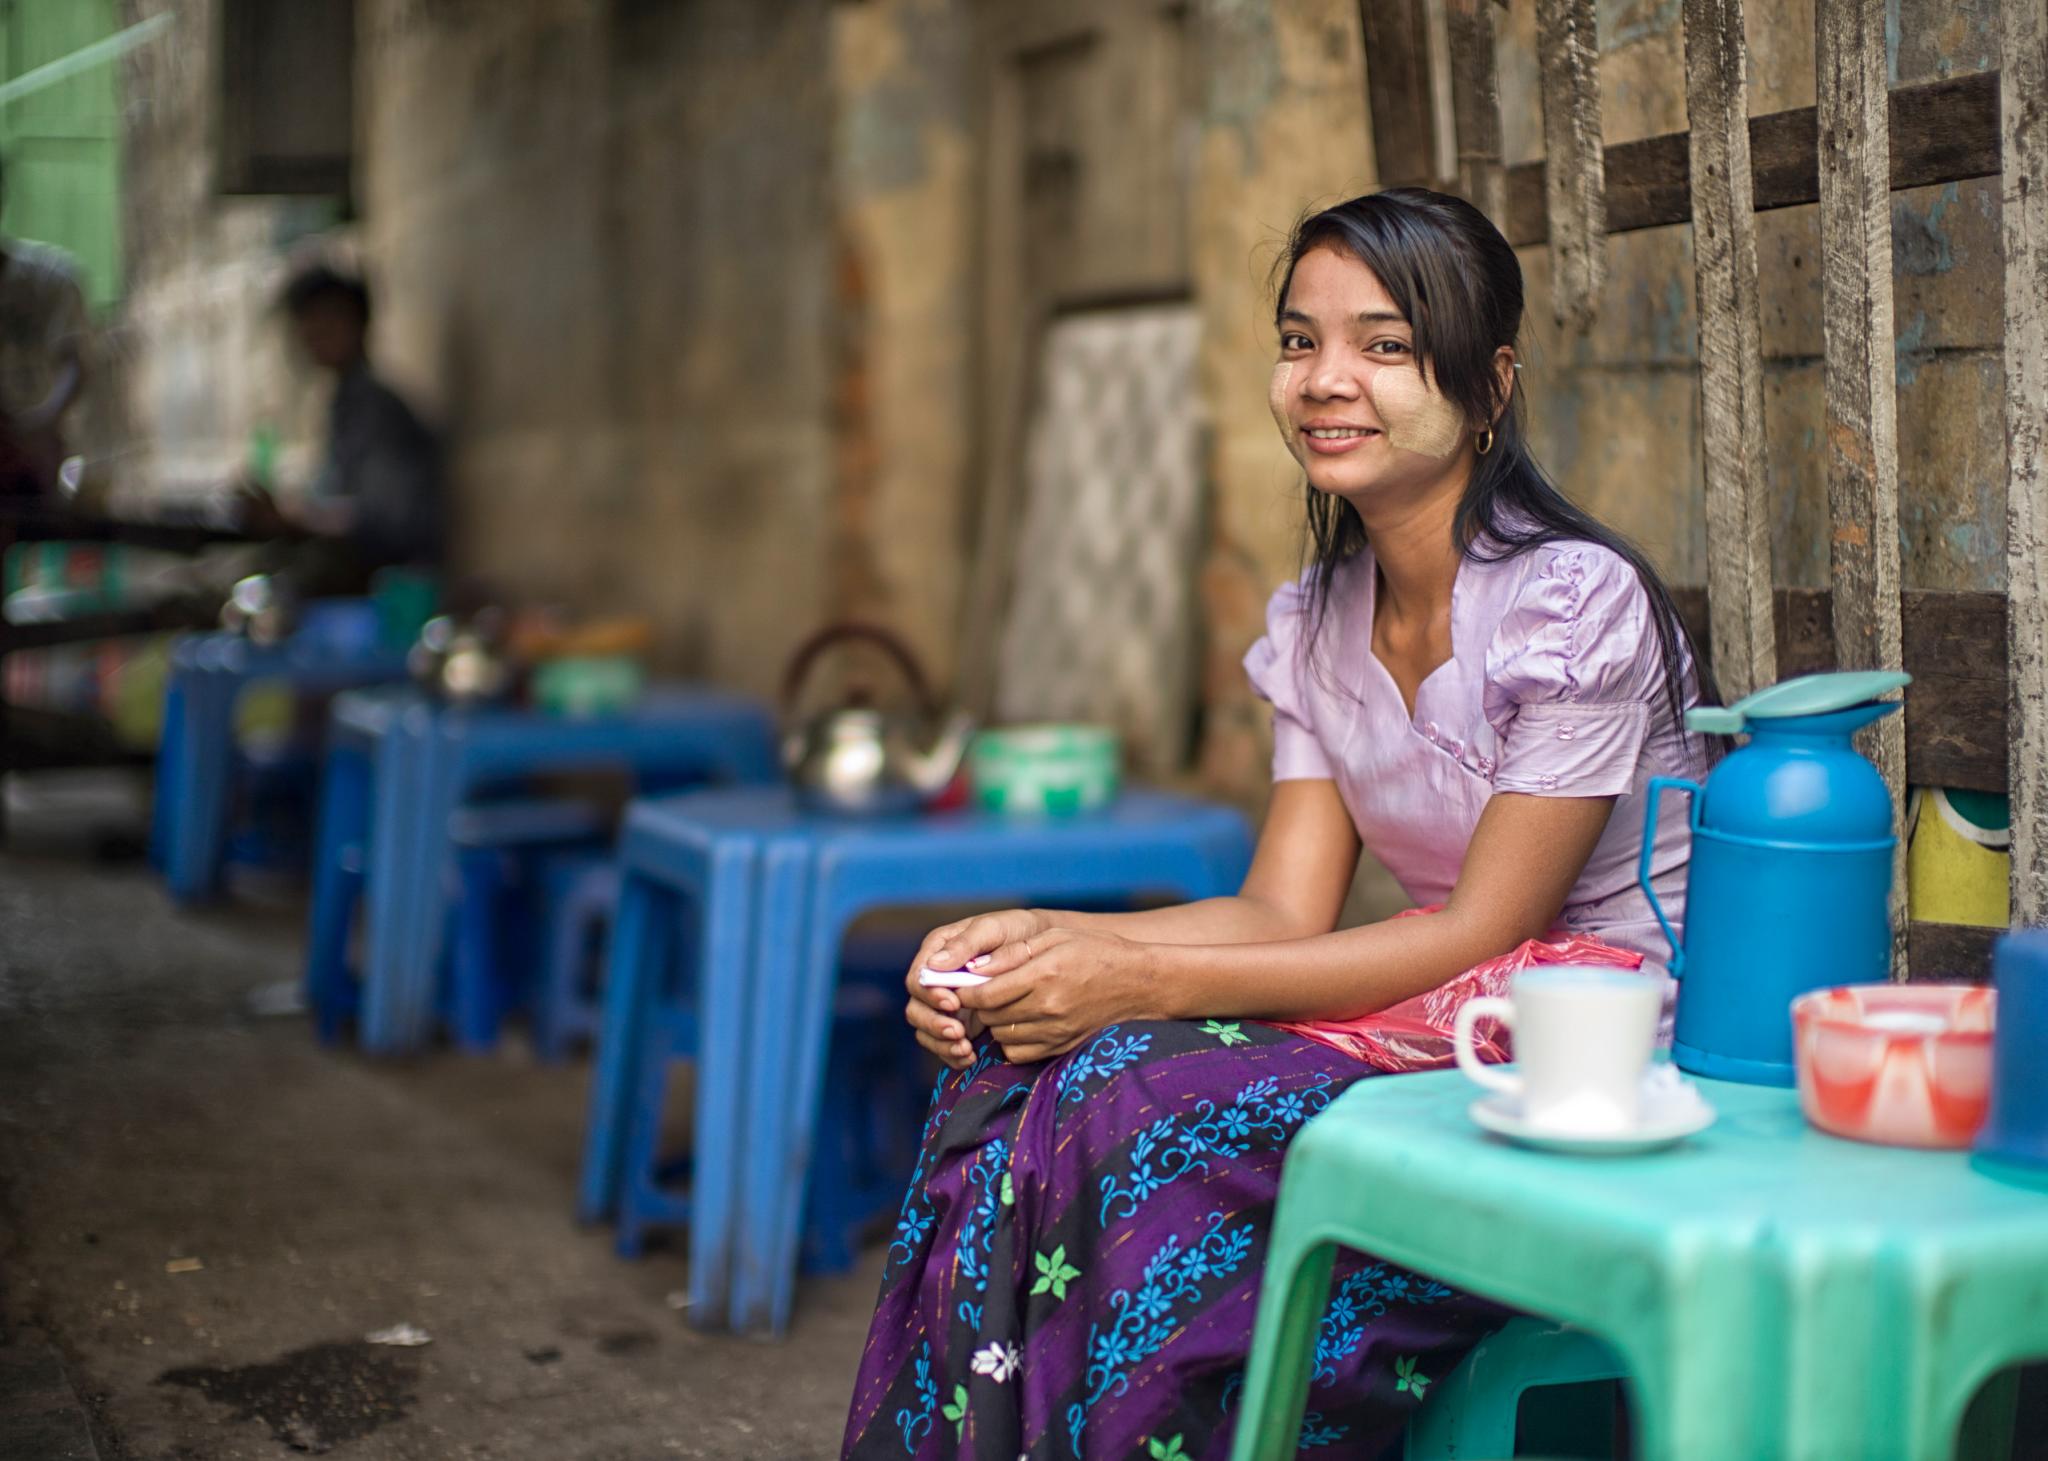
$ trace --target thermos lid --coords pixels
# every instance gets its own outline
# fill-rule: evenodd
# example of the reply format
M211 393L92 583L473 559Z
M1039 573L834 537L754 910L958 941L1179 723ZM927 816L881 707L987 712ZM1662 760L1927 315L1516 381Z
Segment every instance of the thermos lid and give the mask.
M1764 688L1727 707L1696 707L1685 714L1687 729L1702 734L1733 735L1743 732L1749 721L1829 714L1875 701L1907 686L1913 677L1902 671L1825 672L1794 678Z

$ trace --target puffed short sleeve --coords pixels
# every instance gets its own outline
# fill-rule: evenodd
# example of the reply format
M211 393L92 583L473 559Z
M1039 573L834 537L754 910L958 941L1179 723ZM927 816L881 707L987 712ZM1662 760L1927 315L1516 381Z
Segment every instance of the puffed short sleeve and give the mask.
M1328 755L1316 735L1313 688L1308 679L1310 671L1302 645L1309 605L1306 593L1297 582L1283 585L1272 597L1267 608L1267 632L1248 652L1243 663L1254 691L1274 707L1273 780L1329 779L1334 775Z
M1495 791L1582 797L1623 795L1631 791L1665 677L1648 594L1632 566L1614 551L1589 543L1562 543L1534 550L1535 566L1504 614L1486 659L1485 714L1499 738L1500 752L1494 783Z

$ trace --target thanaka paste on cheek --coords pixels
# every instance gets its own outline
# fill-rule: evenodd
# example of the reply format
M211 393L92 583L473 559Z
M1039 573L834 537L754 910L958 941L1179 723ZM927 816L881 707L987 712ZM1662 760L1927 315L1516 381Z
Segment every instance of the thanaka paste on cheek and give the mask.
M1466 430L1463 415L1422 374L1417 366L1387 366L1374 371L1367 389L1392 447L1437 459L1447 459L1456 453Z
M1288 412L1289 393L1295 362L1283 360L1275 365L1269 389L1269 406L1287 449L1299 462L1302 458L1302 450Z

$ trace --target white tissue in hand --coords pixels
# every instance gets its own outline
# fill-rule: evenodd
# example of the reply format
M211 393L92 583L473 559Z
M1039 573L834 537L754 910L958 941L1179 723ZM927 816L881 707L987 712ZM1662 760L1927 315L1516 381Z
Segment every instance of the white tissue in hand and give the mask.
M919 973L919 983L926 987L961 988L977 986L988 982L990 976L966 970L941 970L925 967Z

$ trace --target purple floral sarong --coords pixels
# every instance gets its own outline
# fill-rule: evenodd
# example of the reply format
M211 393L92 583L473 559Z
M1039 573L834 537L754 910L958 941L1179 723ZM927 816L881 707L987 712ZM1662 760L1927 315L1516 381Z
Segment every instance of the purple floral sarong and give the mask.
M1229 1449L1285 1148L1302 1123L1373 1069L1325 1045L1264 1023L1210 1021L1113 1025L1067 1056L1035 1066L1010 1065L986 1042L969 1070L940 1076L890 1252L843 1443L846 1458L930 1458L1222 1461ZM1415 1405L1507 1311L1362 1254L1340 1252L1299 1446L1308 1457L1371 1458L1396 1445Z

